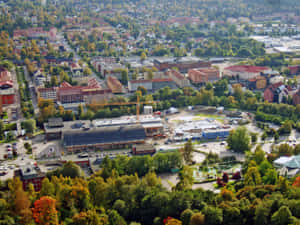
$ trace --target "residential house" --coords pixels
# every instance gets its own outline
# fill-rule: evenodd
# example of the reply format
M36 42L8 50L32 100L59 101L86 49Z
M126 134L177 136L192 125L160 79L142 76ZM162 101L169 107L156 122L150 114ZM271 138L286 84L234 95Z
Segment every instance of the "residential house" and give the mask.
M70 67L72 74L73 77L79 77L83 75L83 69L78 63L72 62L70 65Z
M260 90L265 88L267 84L267 80L266 78L262 76L259 76L248 80L248 88L251 90Z
M264 93L264 100L270 102L272 102L281 103L283 100L288 98L288 96L293 96L293 95L295 91L289 86L284 85L282 82L280 82L278 83L269 85L265 90Z

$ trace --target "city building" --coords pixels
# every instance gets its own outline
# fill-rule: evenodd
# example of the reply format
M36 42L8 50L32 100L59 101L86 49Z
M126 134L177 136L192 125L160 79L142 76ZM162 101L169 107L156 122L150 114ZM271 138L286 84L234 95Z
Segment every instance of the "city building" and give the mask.
M95 57L95 58L91 60L91 63L97 72L101 73L102 76L105 77L109 75L117 77L119 79L123 78L122 77L122 75L121 71L123 70L127 70L127 68L123 65L119 63L117 63L115 58L103 57Z
M175 58L160 58L154 59L154 65L158 70L163 71L174 68L177 68L180 72L184 72L184 73L188 72L189 69L200 68L207 67L211 67L211 63L206 61L203 61L198 58L194 57L184 57L179 59Z
M232 66L224 68L223 75L224 76L235 77L239 79L246 80L248 80L256 77L261 75L263 73L267 73L272 71L271 68L267 67L256 66L246 65L239 65L235 66Z
M177 71L172 69L173 70L169 70L166 72L166 76L167 75L175 82L177 86L181 88L190 86L190 82L189 81L184 75Z
M140 125L130 125L128 126L117 126L105 127L83 128L79 130L75 131L66 132L63 136L63 144L65 148L68 152L73 152L87 150L85 151L100 149L98 150L109 149L120 149L125 148L133 144L141 144L145 142L146 136L144 128Z
M82 94L81 90L84 88L80 86L72 86L68 87L64 86L62 86L58 88L57 95L57 99L61 104L72 103L83 103L84 97Z
M130 92L133 92L137 90L139 86L140 87L144 87L146 90L150 91L153 91L158 90L167 86L171 88L176 88L176 85L174 81L170 78L156 78L158 79L146 80L132 80L128 82L128 88Z
M15 100L15 90L14 90L12 81L0 81L0 90L1 104L6 105L14 104Z
M138 88L139 87L144 87L146 90L151 91L152 89L152 81L150 80L130 80L128 83L128 88L130 92L135 92Z
M57 87L53 87L49 88L39 87L38 89L37 87L37 92L38 98L40 98L48 100L53 100L55 103L57 99Z
M297 66L289 66L288 69L290 70L290 74L293 75L300 75L300 65L295 65Z
M40 168L39 167L35 165L30 164L28 165L20 166L20 168L19 169L14 171L14 177L19 177L23 184L23 189L26 190L28 189L28 185L31 183L33 184L35 191L40 191L42 186L42 182L45 177L45 173L41 172Z
M164 134L163 125L161 118L150 115L140 115L138 122L136 116L127 116L111 119L102 119L90 121L89 120L85 120L69 121L63 122L61 118L57 118L49 119L47 123L44 123L45 138L48 140L62 139L64 135L70 132L76 131L77 132L84 130L89 130L93 128L102 128L114 126L124 127L139 124L143 127L145 135L148 137Z
M108 76L106 80L108 88L113 92L111 93L121 93L125 92L122 90L124 89L123 86L117 78L113 76Z
M158 90L165 87L170 87L172 89L176 88L176 85L171 78L163 78L159 79L153 79L152 82L152 89L153 91Z
M0 67L0 90L1 104L6 105L14 104L15 100L15 93L13 81L11 77L11 73L5 68L4 67Z
M197 84L204 84L208 82L214 82L220 79L220 73L218 69L212 68L201 68L199 69L192 69L188 71L188 76L192 83Z

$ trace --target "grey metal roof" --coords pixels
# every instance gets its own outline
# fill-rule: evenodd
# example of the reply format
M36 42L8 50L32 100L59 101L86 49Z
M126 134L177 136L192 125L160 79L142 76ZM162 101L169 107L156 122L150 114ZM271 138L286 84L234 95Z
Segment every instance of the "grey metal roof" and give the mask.
M92 145L96 144L117 143L123 142L138 141L145 140L146 136L144 128L140 125L134 125L125 127L119 126L108 127L94 128L86 131L74 132L66 132L63 138L63 142L65 146L71 146Z

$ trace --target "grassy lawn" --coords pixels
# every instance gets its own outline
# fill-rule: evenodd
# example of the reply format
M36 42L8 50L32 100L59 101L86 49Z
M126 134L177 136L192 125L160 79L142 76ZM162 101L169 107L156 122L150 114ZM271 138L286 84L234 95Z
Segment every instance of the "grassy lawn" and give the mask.
M208 114L200 113L201 114L196 114L196 118L193 119L195 120L199 120L204 118L208 118L217 120L218 121L223 122L225 118L225 116L212 114Z

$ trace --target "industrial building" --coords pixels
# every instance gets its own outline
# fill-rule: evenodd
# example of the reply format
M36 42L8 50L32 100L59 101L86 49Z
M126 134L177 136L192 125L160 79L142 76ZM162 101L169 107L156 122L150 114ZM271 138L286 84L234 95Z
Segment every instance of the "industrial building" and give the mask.
M61 118L52 118L48 120L48 123L44 123L45 136L46 140L50 140L61 139L65 148L69 151L94 150L95 149L110 149L123 148L126 146L130 147L133 144L143 143L147 137L150 137L163 134L163 125L161 120L159 117L155 117L151 115L141 115L138 121L137 121L136 117L130 117L130 116L113 119L106 119L90 121L89 120L71 121L63 122Z
M75 152L84 150L86 151L100 149L98 150L111 149L116 149L127 148L133 144L141 144L145 142L146 136L144 129L141 125L131 125L127 126L121 126L103 127L97 128L99 127L76 129L76 131L69 131L63 134L63 144L65 148L68 152Z
M175 136L174 139L178 141L192 139L223 139L229 136L229 135L231 128L230 126L225 126L220 124L214 120L213 119L199 120L193 120L193 118L192 118L186 117L188 118L183 118L183 122L177 125L174 131Z

